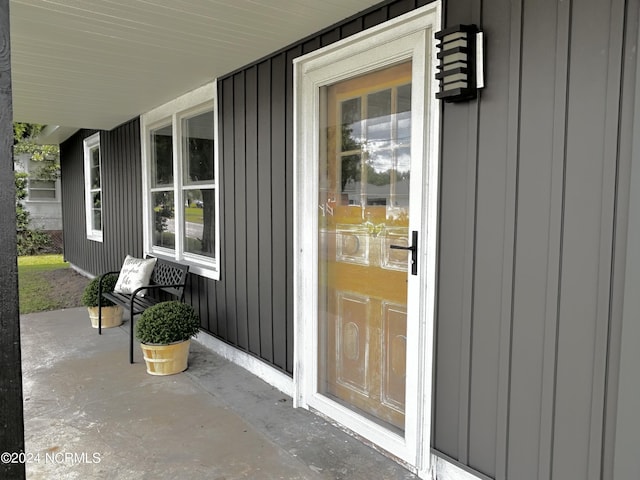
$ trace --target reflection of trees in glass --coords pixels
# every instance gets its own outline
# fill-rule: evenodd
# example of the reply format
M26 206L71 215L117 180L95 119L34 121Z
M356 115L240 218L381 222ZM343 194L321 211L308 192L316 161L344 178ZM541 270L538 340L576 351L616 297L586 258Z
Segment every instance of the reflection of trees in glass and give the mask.
M153 195L154 199L154 226L156 231L161 234L163 232L167 230L167 220L174 217L174 208L172 194L171 192L159 192Z
M213 141L205 138L188 138L188 175L191 182L207 181L213 179Z
M153 150L155 154L155 185L165 185L173 183L173 163L172 159L173 151L171 131L169 135L161 134L160 131L156 131L152 136L153 142Z
M341 170L341 191L344 192L347 184L352 183L359 182L361 179L361 164L359 155L351 155L349 156L342 157Z
M99 148L95 148L91 150L91 189L99 189L101 180L100 175L100 153Z
M353 128L352 124L342 124L342 151L345 152L356 150L360 150L362 146L362 142L360 138L356 138L353 134Z
M341 191L344 191L347 183L360 181L361 175L360 155L351 155L342 157L341 168ZM341 131L342 141L341 139L342 151L361 151L362 143L361 141L353 136L353 129L351 124L345 124L342 125Z
M209 181L214 178L214 144L211 139L203 138L194 138L192 137L188 139L188 175L191 182ZM215 191L211 189L189 190L190 201L203 208L203 232L201 242L201 250L203 254L210 254L214 251L215 233L215 213L214 209L215 203ZM202 202L199 205L195 200Z
M408 180L409 178L409 172L403 172L396 169L389 169L385 171L378 171L368 164L366 167L367 171L367 183L372 185L379 186L386 186L392 184L392 176L393 174L394 181L398 182Z

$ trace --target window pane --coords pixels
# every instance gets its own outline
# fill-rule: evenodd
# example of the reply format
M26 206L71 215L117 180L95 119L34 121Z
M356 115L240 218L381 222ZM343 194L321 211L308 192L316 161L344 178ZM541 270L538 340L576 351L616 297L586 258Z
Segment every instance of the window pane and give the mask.
M397 119L398 124L397 143L399 145L406 145L409 143L411 135L411 85L406 85L404 86L398 87L398 97L397 101L398 105L397 110L398 110Z
M169 125L158 129L152 130L150 134L151 151L152 181L152 187L164 186L173 184L173 160L172 127Z
M173 192L153 192L152 197L154 225L153 238L153 245L173 249L175 248L175 235L176 231L175 227L174 210L174 196Z
M92 214L93 226L93 230L97 230L98 231L102 230L101 215L101 210L99 209L93 209Z
M183 134L184 180L185 185L195 184L205 182L209 183L214 180L214 143L213 139L214 131L214 118L213 111L209 111L199 115L183 120L182 127Z
M29 199L34 200L38 199L45 200L55 200L56 196L55 190L49 190L45 189L41 190L35 190L31 189L29 192Z
M100 209L101 207L101 192L97 191L99 192L96 192L92 193L92 208L95 209Z
M391 117L391 89L367 95L367 147L368 151L373 152L380 148L386 148L390 146L391 138L391 128L392 124Z
M92 230L102 230L101 215L101 192L98 191L91 194L92 204L91 206L92 210L92 216L91 218L92 224L91 226Z
M388 149L386 150L381 150L371 153L368 159L366 167L366 183L365 187L366 195L366 205L387 205L387 199L389 195L393 172L393 164L392 151Z
M192 189L184 191L185 195L184 217L185 221L184 232L184 248L185 252L211 257L214 257L215 235L215 190L211 189Z
M341 151L346 152L360 149L362 139L361 112L361 98L354 98L341 103L341 126L342 132Z
M56 190L29 190L29 200L56 200Z
M29 183L29 188L34 189L44 189L55 190L55 182L53 181L39 180L30 180Z
M101 185L100 172L100 154L99 147L95 147L90 150L90 180L92 189L99 189Z
M360 205L361 183L361 166L360 155L348 155L341 158L341 204L346 205Z
M396 172L396 177L394 187L392 190L392 202L393 206L409 207L409 203L410 164L411 160L410 153L410 148L398 148L395 155L397 156L396 163L397 167Z

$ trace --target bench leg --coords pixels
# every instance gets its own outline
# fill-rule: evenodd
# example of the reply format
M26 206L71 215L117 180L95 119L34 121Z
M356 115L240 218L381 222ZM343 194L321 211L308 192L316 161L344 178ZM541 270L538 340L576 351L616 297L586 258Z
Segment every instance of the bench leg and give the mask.
M101 298L99 296L98 314L99 312L98 325L99 323L98 330L99 335L101 335L102 320L101 316L102 308L101 302Z
M130 339L129 358L130 364L134 364L134 350L133 352L134 344L134 316L132 312L130 315Z

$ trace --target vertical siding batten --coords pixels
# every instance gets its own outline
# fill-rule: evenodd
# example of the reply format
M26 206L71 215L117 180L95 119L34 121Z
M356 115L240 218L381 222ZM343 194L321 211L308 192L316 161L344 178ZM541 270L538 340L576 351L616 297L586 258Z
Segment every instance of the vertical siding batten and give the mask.
M475 314L474 308L475 302L476 255L478 218L478 175L479 167L478 136L480 109L478 101L473 101L468 108L468 137L466 145L466 156L467 161L465 219L464 258L464 275L462 283L463 296L462 309L462 345L460 355L460 397L458 426L459 430L459 458L465 465L469 465L471 409L471 385L474 373L472 364L474 336Z
M246 146L246 131L245 116L246 112L245 95L245 77L244 72L239 72L234 77L234 125L235 159L234 163L235 167L235 208L236 250L235 260L236 282L236 329L234 333L236 342L230 336L229 341L236 344L244 350L248 350L247 285L247 225L246 156L245 152Z
M622 331L624 319L625 297L625 287L634 288L632 279L628 287L625 283L628 268L632 271L631 251L633 245L627 243L628 236L633 227L633 221L630 217L630 199L632 151L634 144L634 112L637 108L636 85L636 70L638 31L638 0L629 0L624 19L624 39L622 61L623 68L621 82L620 112L618 121L621 127L619 133L619 153L614 234L615 243L611 295L611 320L607 362L605 411L606 411L602 468L602 478L621 478L632 477L631 473L614 473L614 457L617 453L615 446L625 444L635 445L635 441L616 441L616 427L618 412L618 398L627 401L624 382L620 380L622 364ZM624 467L630 471L640 471L639 462L635 458ZM624 413L619 414L625 421L625 428L630 427L631 431L638 431ZM638 396L630 395L632 405Z
M603 247L602 240L612 234L612 212L602 203L612 187L611 176L605 172L607 165L605 138L606 128L604 114L611 99L607 98L607 84L610 49L609 45L611 13L610 5L593 0L575 1L572 12L570 68L566 149L566 178L564 196L565 213L563 224L563 238L560 316L558 334L558 353L554 437L554 452L551 476L555 478L591 478L589 455L592 441L592 414L594 391L600 390L594 369L597 358L605 355L600 334L601 322L608 322L608 315L602 318L599 305L603 276L610 276L610 270L603 272L600 264Z
M601 200L602 208L600 220L600 247L597 258L599 275L597 295L597 317L599 321L596 326L593 363L593 374L594 380L592 386L588 460L589 464L589 480L597 480L601 478L604 447L604 435L606 383L606 375L610 325L612 321L611 312L614 258L614 244L615 210L619 165L619 158L620 107L623 71L623 41L625 20L625 0L613 0L609 8L609 33L607 53L608 57L607 76L605 91L605 98L602 181L604 186Z
M260 293L259 286L259 210L258 187L259 178L258 171L258 137L257 90L257 66L245 70L245 104L247 108L245 116L246 140L246 189L247 197L246 201L247 215L247 298L249 302L247 308L248 334L248 351L259 357L260 353L260 306L259 297Z
M436 318L434 393L432 418L434 427L432 444L437 451L463 464L467 461L468 393L469 350L471 322L471 291L469 279L471 275L473 251L473 219L475 188L475 155L469 157L468 146L475 142L470 129L472 118L469 103L443 105L441 120L439 228L438 278L438 292ZM458 2L455 9L451 1L444 4L447 24L469 23L469 12L474 2Z
M235 116L234 107L234 86L233 77L224 79L224 95L221 100L222 106L222 115L223 161L225 166L223 178L225 187L224 192L225 205L224 212L224 220L221 224L224 229L224 241L223 245L224 257L225 315L218 320L218 335L228 341L236 341L234 336L236 317L236 288L235 281L236 275L235 268L236 246L235 218L236 214L235 193L234 194L235 181L234 120Z
M271 154L272 150L271 139L271 60L263 62L258 65L258 102L257 106L258 116L258 190L259 212L258 222L259 232L259 288L260 322L259 326L260 338L260 357L273 364L273 340L272 263L272 216L271 193L272 163Z
M468 433L468 466L493 477L496 471L498 424L499 385L501 368L500 361L509 363L508 344L504 353L500 351L501 328L509 329L510 315L509 303L506 308L506 318L501 318L504 313L504 302L510 302L510 296L503 298L505 288L510 288L511 276L510 268L513 263L513 248L512 244L514 218L513 203L515 180L515 166L517 161L517 132L519 65L518 57L513 65L501 59L509 59L513 52L510 48L510 37L512 1L501 0L492 2L485 2L471 10L470 21L488 30L487 47L493 54L487 61L487 70L491 72L491 81L483 91L477 102L477 114L473 113L475 145L471 147L476 159L474 259L472 282L470 367Z
M300 55L301 50L300 47L290 49L287 53L286 64L286 100L287 104L286 115L286 163L285 167L286 175L286 197L287 213L286 218L287 224L286 228L287 260L287 290L288 294L287 299L287 333L286 337L287 353L287 372L293 372L294 340L294 306L293 283L294 274L292 256L288 253L293 253L294 208L293 183L293 173L294 169L293 154L294 123L293 116L294 103L293 94L293 59Z
M273 58L271 65L272 104L271 115L271 155L272 163L271 167L272 243L272 275L273 363L282 370L286 370L287 360L286 328L287 322L287 256L287 249L288 245L286 241L286 216L287 212L286 195L287 186L286 181L286 150L285 146L286 138L286 71L286 54L284 52Z
M549 210L548 261L545 300L542 383L541 392L540 434L538 452L539 474L541 478L551 478L555 444L554 439L555 405L557 374L557 351L561 300L560 285L562 274L563 229L564 219L564 192L566 180L566 137L568 114L569 65L572 6L572 2L557 2L557 9L555 59L554 98L551 175L550 194L550 204L556 207Z
M509 31L504 35L509 37L509 65L507 111L506 179L503 242L504 255L501 276L501 297L498 349L496 442L495 447L495 478L499 480L508 479L509 444L509 436L512 344L513 329L515 280L519 189L518 181L520 164L521 108L522 89L521 85L522 67L523 23L523 0L511 2L509 10Z

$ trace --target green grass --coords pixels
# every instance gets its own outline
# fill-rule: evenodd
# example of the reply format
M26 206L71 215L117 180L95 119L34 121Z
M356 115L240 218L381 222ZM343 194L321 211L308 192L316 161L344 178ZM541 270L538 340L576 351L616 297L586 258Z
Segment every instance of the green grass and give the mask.
M63 261L62 255L41 255L39 256L24 256L18 257L19 288L20 310L20 314L42 311L53 310L59 308L59 302L52 293L54 287L43 277L42 272L55 270L69 268L69 264Z
M188 222L203 224L203 217L204 209L196 207L185 207L185 220Z
M64 261L62 255L58 254L48 254L50 255L26 256L22 256L18 257L18 264L19 272L40 271L46 271L69 267L68 263Z

